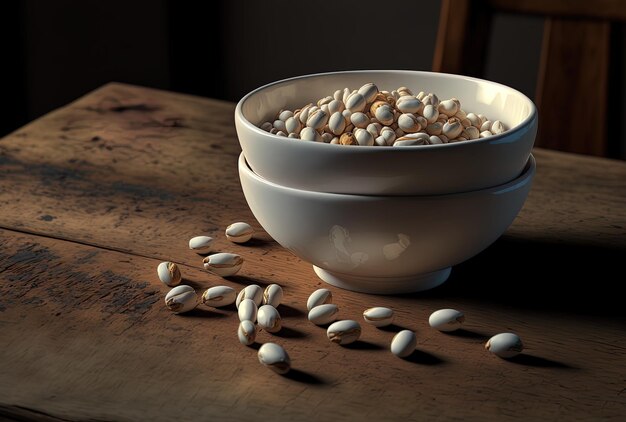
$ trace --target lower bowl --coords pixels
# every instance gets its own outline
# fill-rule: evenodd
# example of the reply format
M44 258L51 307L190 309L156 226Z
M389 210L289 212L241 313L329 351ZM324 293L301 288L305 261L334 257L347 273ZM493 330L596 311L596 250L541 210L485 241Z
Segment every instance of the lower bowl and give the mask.
M267 181L251 171L242 152L239 158L239 172L242 188L249 207L260 224L277 242L300 258L312 264L317 275L327 283L350 290L378 294L392 294L414 292L432 288L444 282L449 276L451 267L474 256L495 241L510 225L522 207L529 192L536 167L535 158L531 155L521 175L509 183L486 189L454 194L426 196L375 196L336 194L294 189Z

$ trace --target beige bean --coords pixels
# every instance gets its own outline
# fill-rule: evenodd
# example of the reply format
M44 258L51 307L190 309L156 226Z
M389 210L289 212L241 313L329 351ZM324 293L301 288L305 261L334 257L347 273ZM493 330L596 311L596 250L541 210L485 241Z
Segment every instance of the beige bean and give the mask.
M418 115L416 116L416 120L420 125L422 129L426 129L425 128L428 124L428 123L427 119L422 116Z
M335 113L336 112L341 112L345 110L345 106L341 100L339 100L335 99L328 104L328 111L331 115Z
M294 133L299 134L302 128L302 124L299 119L295 118L297 117L292 116L286 120L285 125L286 131L289 133Z
M370 118L365 114L361 112L355 112L350 116L350 120L353 125L358 128L366 128L370 122Z
M287 132L286 125L285 127L285 122L281 120L275 120L273 124L273 127L279 131Z
M165 303L167 308L175 314L179 314L193 310L198 305L198 297L193 287L186 285L180 285L170 290L165 297Z
M248 241L253 237L254 230L248 223L242 222L236 222L229 225L225 230L225 235L227 239L235 243L244 243Z
M482 122L479 116L474 113L471 113L471 112L467 114L466 118L471 122L472 126L476 127L476 128L480 129Z
M172 262L167 261L159 264L157 268L157 275L161 282L170 287L174 287L180 284L182 278L178 265Z
M341 112L337 111L338 112L333 113L330 118L328 124L330 131L335 135L339 136L344 132L346 125L346 120L344 116Z
M385 101L378 100L378 101L373 102L370 107L369 110L370 115L375 116L377 109L383 106L389 106L389 104Z
M379 123L370 123L366 128L367 131L371 133L374 138L376 138L380 133L381 128L382 130L382 125Z
M322 142L322 138L320 134L314 129L310 127L305 127L301 130L300 135L300 137L302 140L314 142Z
M305 125L309 115L309 113L314 104L311 103L306 105L301 109L301 110L299 114L299 118L302 124Z
M393 146L402 146L423 145L428 145L430 141L429 140L429 135L424 133L410 133L396 139Z
M356 92L350 94L347 98L345 102L346 108L352 112L360 112L364 110L366 105L366 101L364 97L360 93Z
M364 146L373 146L374 144L374 138L371 133L364 129L360 128L359 128L354 131L354 136L356 139L359 145Z
M469 126L463 130L462 135L463 136L469 139L478 139L480 135L480 133L478 129L474 126Z
M454 117L456 117L460 120L466 119L467 117L466 112L463 110L459 108L460 109L456 112ZM460 107L459 103L456 104Z
M438 107L440 103L439 98L433 93L428 93L422 100L425 106L426 105L430 104L436 107Z
M391 125L394 121L394 115L392 107L388 103L377 108L375 112L375 117L381 124L386 125Z
M399 116L397 122L400 129L407 133L414 133L419 131L423 128L418 122L416 116L410 113L406 113Z
M424 118L426 119L429 124L436 122L439 116L439 112L438 111L433 105L430 104L426 106L425 105L422 113Z
M294 112L293 112L289 110L283 110L279 113L278 118L280 120L285 121L294 115Z
M329 114L320 109L318 109L313 111L309 112L309 116L307 120L306 126L307 126L316 130L321 130L327 123L329 118Z
M453 116L457 113L458 109L458 107L457 103L452 100L443 100L439 105L438 109L439 113L442 113L448 116Z
M396 107L400 112L405 113L417 113L424 109L424 104L418 99L414 97L410 96L404 96L399 98L396 102Z
M374 101L379 91L377 86L375 84L371 83L366 83L368 84L363 85L357 92L363 96L365 100L368 104Z
M349 88L345 88L343 92L342 99L342 101L345 105L348 98L351 94L357 93L357 91L355 90L350 90Z
M456 138L460 134L463 129L461 122L456 118L450 118L443 126L442 133L449 138L452 139ZM453 101L452 103L456 106L456 105ZM450 99L446 101L451 101ZM443 104L444 102L440 103Z
M490 131L495 135L499 134L504 133L506 129L505 128L501 121L497 120L495 121L494 121L491 127Z
M385 137L379 136L375 138L374 141L377 146L387 146L386 142L384 138Z
M434 122L434 123L427 125L425 129L428 134L431 135L439 135L442 133L443 123L439 121Z
M414 94L408 87L402 86L397 89L398 93L399 93L404 96L413 96Z
M265 343L258 349L258 359L260 363L277 373L282 375L288 373L291 367L291 361L289 356L285 350L279 345L275 343Z
M321 108L323 105L328 104L335 99L331 96L327 96L317 101L317 106Z

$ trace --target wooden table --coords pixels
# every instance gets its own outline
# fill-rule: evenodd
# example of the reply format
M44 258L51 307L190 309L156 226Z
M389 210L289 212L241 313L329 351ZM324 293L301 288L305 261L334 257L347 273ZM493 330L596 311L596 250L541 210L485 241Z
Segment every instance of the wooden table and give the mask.
M626 415L626 313L622 294L626 246L626 163L536 149L538 172L527 204L505 235L480 255L456 267L446 285L426 293L397 297L378 297L331 288L343 318L358 318L366 306L392 306L396 311L396 325L387 331L364 325L362 339L356 346L343 348L327 341L324 330L307 322L305 301L312 290L324 286L309 266L280 247L257 225L241 194L236 167L239 149L233 124L234 104L114 83L104 86L71 104L42 117L0 141L0 419L53 421L200 420L407 420L555 420L624 419ZM291 355L294 370L284 378L258 364L257 347L244 347L236 340L236 310L198 309L188 316L174 316L164 307L163 298L168 289L156 278L156 267L162 259L179 262L186 282L200 290L213 285L282 284L286 295L280 308L286 328L275 336L261 331L257 341L282 343ZM224 280L201 269L201 257L187 249L188 238L203 233L216 238L214 250L239 252L247 260L239 276ZM482 349L489 335L511 330L520 334L527 347L524 354L510 361L499 359ZM445 306L466 311L466 329L456 334L445 335L427 327L428 314ZM418 350L408 361L395 358L388 350L389 341L401 326L418 332ZM230 244L223 236L224 227L237 220L252 222L258 234L250 245Z

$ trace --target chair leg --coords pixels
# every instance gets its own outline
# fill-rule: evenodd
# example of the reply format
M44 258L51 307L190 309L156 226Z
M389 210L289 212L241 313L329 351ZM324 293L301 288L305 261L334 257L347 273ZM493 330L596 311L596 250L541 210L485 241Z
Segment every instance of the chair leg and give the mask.
M548 18L545 23L543 43L536 95L536 103L539 109L539 129L536 145L549 148L573 152L603 156L607 155L607 110L610 44L610 23L603 21L587 21L574 19Z

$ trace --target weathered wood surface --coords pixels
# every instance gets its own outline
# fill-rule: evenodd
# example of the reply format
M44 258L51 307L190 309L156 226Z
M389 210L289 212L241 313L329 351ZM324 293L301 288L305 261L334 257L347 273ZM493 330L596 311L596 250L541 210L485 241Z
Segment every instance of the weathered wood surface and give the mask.
M537 150L538 171L531 195L516 222L498 242L474 259L456 267L450 280L442 287L423 294L395 297L376 297L332 288L344 318L358 318L363 309L377 304L397 309L397 325L418 331L418 352L408 361L397 359L386 350L394 331L364 326L363 341L349 349L328 343L324 330L305 321L305 302L309 292L322 285L307 264L292 256L263 233L247 208L237 178L236 161L239 151L232 120L233 104L112 83L32 123L0 141L0 420L167 420L354 419L361 418L432 420L499 420L511 418L549 420L623 419L626 412L626 314L618 288L623 278L622 262L626 256L626 165L622 162ZM220 283L238 288L253 282L283 284L286 294L282 312L287 329L277 336L260 333L259 342L275 341L284 345L292 357L294 370L290 377L279 377L258 364L255 349L241 346L236 338L237 317L233 308L217 311L201 308L189 316L172 316L161 303L167 290L156 278L155 267L162 258L178 262L188 283L200 289ZM224 281L199 269L200 257L186 249L188 237L203 232L216 237L215 249L240 252L247 260L239 276ZM510 329L519 333L527 344L527 353L510 363L491 356L481 348L487 336ZM467 329L459 335L444 335L428 328L426 320L432 310L450 306L466 311ZM221 236L225 225L236 220L251 221L260 232L250 245L232 245Z

